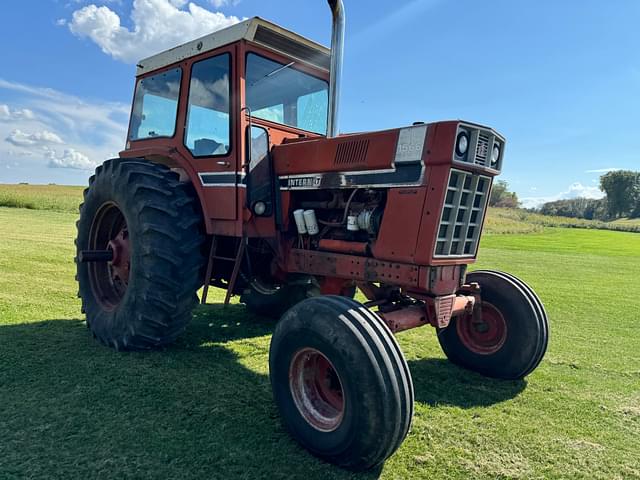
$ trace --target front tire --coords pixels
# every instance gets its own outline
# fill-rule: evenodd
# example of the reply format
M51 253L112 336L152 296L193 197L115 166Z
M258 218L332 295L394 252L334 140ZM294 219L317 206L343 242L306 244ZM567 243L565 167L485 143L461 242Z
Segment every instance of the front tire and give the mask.
M111 262L81 263L76 256L79 292L88 327L101 342L118 350L144 350L170 344L183 332L191 318L191 312L197 301L196 292L201 282L201 271L204 261L201 251L204 238L197 197L189 185L178 181L178 175L164 166L143 160L113 159L99 166L84 193L84 202L81 206L76 243L78 255L84 250L112 250L114 258Z
M269 362L271 383L275 401L284 423L295 439L317 456L336 465L354 470L365 470L378 465L396 451L408 433L413 413L413 387L408 367L395 339L380 317L352 299L335 296L323 296L306 300L291 308L280 320L272 337Z
M540 363L547 349L549 333L548 319L541 301L530 287L513 275L492 271L474 271L467 276L467 282L480 284L482 304L482 322L476 323L472 315L454 317L447 328L438 331L438 339L443 350L449 360L458 365L486 376L505 379L521 379L531 373Z

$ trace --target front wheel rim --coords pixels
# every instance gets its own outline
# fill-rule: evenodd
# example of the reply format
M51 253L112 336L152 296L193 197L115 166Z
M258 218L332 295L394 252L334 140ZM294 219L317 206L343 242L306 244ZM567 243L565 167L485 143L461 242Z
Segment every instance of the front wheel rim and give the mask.
M503 315L496 307L487 302L482 302L481 309L481 321L479 322L474 319L473 315L468 315L458 318L456 322L456 328L459 339L466 348L474 353L481 355L489 355L494 353L501 349L505 342L507 337L507 325Z
M290 389L295 405L306 422L316 429L323 432L331 432L338 428L344 418L345 404L342 383L335 368L329 359L319 351L313 348L304 348L296 352L291 362L289 372L289 381Z

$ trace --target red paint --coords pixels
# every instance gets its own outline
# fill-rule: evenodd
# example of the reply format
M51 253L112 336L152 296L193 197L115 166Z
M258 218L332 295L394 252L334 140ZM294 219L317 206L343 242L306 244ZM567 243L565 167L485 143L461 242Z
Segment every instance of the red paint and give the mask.
M120 231L117 236L108 243L108 248L112 251L113 255L111 263L111 271L113 281L121 280L124 284L128 284L130 267L130 244L128 231L125 225Z
M481 318L477 318L473 315L466 315L458 317L456 321L456 329L461 342L470 350L475 353L481 355L488 355L497 352L504 344L506 340L508 327L504 318L500 311L487 302L483 302L481 308Z
M354 242L332 239L321 239L318 243L319 249L329 251L348 254L366 255L368 248L368 244L363 242Z
M320 282L321 294L326 295L330 295L349 296L349 292L352 288L352 282L341 278L331 277L323 277Z
M430 324L428 317L427 310L423 307L409 307L406 308L386 313L379 314L393 333L397 333L406 330L411 329Z
M344 415L345 403L341 382L333 365L324 354L313 348L304 348L295 354L290 364L289 375L290 388L294 402L300 413L308 423L318 430L325 432L332 431L339 427Z
M407 187L405 188L396 188L389 191L385 210L380 232L372 250L375 258L411 263L415 263L416 254L423 248L422 244L418 249L417 243L427 188L421 187Z

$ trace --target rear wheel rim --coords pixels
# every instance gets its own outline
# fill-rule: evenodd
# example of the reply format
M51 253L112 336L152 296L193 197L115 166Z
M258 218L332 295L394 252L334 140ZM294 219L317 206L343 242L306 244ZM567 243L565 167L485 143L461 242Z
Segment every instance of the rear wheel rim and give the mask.
M319 351L313 348L304 348L296 352L291 362L289 372L289 381L291 393L296 407L306 422L318 430L325 432L333 431L339 427L344 416L345 406L342 383L331 361Z
M131 251L128 228L124 215L118 206L112 202L107 202L99 208L94 218L89 237L89 250L111 250L114 258L109 262L93 262L88 265L90 283L95 298L102 308L109 311L114 310L121 302L127 291L129 280Z
M468 315L457 318L456 327L459 339L466 348L475 353L481 355L490 355L500 350L506 341L507 335L507 325L503 315L496 307L487 302L482 302L481 309L481 321L479 322L474 319L472 315Z

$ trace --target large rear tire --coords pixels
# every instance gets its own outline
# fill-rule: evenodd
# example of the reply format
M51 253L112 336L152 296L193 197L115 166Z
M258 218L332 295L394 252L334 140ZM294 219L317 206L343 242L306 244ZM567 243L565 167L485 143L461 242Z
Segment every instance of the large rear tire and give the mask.
M327 461L352 470L365 470L380 464L396 451L408 433L412 419L414 394L410 373L403 355L394 337L380 317L352 299L334 296L324 296L306 300L291 308L280 320L272 337L269 362L271 383L275 401L284 423L294 438L314 454Z
M447 328L438 331L438 339L443 350L449 360L458 365L490 377L506 379L521 379L528 375L540 364L548 346L549 328L546 312L540 300L533 290L522 281L512 275L493 271L474 271L467 276L467 283L479 283L481 291L482 322L476 323L472 316L462 316L454 317Z
M113 159L99 166L84 193L84 202L80 207L80 218L77 223L78 235L76 241L78 256L82 250L112 250L114 258L111 262L81 263L76 256L79 292L88 327L101 342L118 350L143 350L170 344L183 332L191 318L191 312L197 302L196 292L201 282L201 272L204 261L201 251L204 238L198 200L190 185L178 182L179 176L164 166L137 159Z

